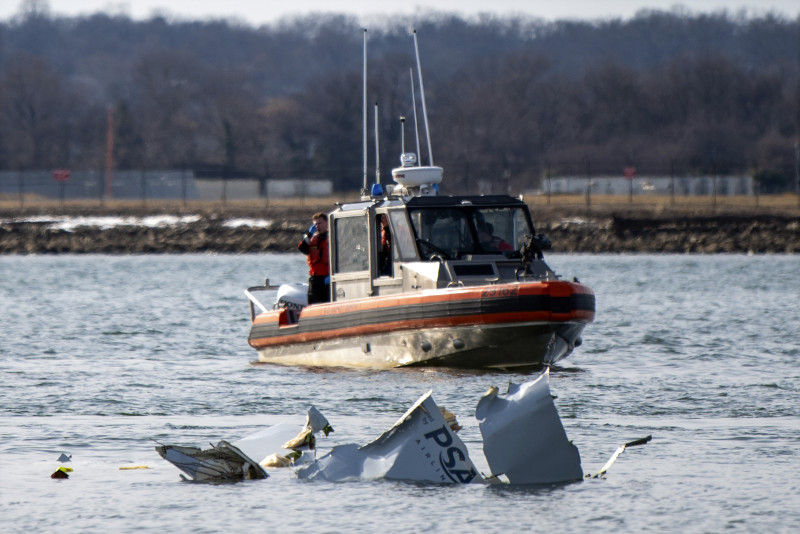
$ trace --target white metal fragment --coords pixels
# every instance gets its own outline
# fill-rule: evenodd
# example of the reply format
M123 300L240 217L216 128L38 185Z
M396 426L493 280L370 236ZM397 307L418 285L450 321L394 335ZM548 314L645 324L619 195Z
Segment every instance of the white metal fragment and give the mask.
M434 483L466 483L483 481L469 457L466 446L450 427L428 391L386 432L374 441L362 447L352 444L337 446L320 459L297 470L298 478L333 481L387 479Z
M156 451L165 459L177 467L195 481L208 480L234 480L268 478L268 474L264 469L272 460L273 455L311 461L306 455L294 454L282 446L300 434L304 435L321 431L327 433L333 431L328 422L314 406L309 409L305 427L300 427L294 424L283 423L272 426L233 442L223 440L207 449L170 445L161 445L156 447ZM308 439L296 446L301 447L308 444Z
M536 379L519 385L510 383L506 395L499 395L496 388L492 388L478 403L476 413L484 443L483 447L485 455L494 476L505 474L511 484L543 484L580 480L583 476L578 449L569 441L553 402L549 387L549 368Z
M177 467L195 481L259 479L267 478L268 475L264 469L234 446L224 441L220 441L217 445L207 449L170 445L157 446L156 451L165 459Z

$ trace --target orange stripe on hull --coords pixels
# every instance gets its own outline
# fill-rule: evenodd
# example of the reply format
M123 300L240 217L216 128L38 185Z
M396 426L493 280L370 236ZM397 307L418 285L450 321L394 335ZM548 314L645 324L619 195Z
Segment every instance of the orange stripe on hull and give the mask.
M254 339L249 342L252 347L258 348L295 343L301 343L364 335L386 333L394 331L457 326L474 326L503 323L538 322L549 322L551 313L546 312L496 314L489 316L484 315L449 317L445 317L438 319L411 320L352 327L277 337ZM557 322L570 322L560 320Z
M546 322L563 323L573 322L588 323L594 320L594 310L573 310L562 313L545 310L521 311L434 317L366 324L291 334L289 330L299 328L296 324L285 326L285 314L280 310L263 313L255 318L253 325L280 325L281 335L251 338L248 343L255 348L261 348L298 343L316 342L339 338L385 333L403 330L423 329L456 326L475 326L506 323ZM574 295L595 295L590 288L576 283L561 281L533 284L507 284L487 287L456 289L434 294L424 293L409 295L369 298L348 302L319 304L302 310L301 321L306 324L314 319L356 312L376 312L392 308L399 309L408 306L429 305L445 303L457 306L459 301L490 301L495 298L504 299L527 296L535 296L559 298L568 298Z
M477 288L451 289L441 293L430 294L422 293L407 295L368 298L351 301L317 304L302 310L301 317L307 319L360 311L375 310L419 304L430 304L475 299L507 298L513 296L536 296L568 297L574 294L583 295L595 295L592 289L581 284L563 281L553 281L534 284L507 284ZM553 314L558 316L565 315L564 319L552 317L557 320L569 320L570 315L579 314L575 319L593 320L594 313L576 309L572 314ZM252 324L263 324L275 321L279 311L259 314Z

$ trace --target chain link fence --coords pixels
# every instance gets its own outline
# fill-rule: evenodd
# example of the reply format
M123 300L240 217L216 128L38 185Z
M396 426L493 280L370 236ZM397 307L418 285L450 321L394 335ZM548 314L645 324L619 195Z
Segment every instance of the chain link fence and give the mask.
M99 205L110 199L134 201L139 200L144 205L150 200L194 201L236 201L241 199L333 196L332 182L328 180L266 180L255 178L197 178L192 170L115 171L110 178L102 171L78 171L56 170L52 171L0 171L0 199L7 203L17 201L22 208L28 202L48 201L97 200ZM542 178L538 188L524 191L524 196L530 200L535 198L537 203L575 203L576 199L587 205L634 203L669 203L673 205L685 203L759 205L759 183L750 176L641 176L550 176ZM504 181L502 177L494 181L482 180L476 192L496 192L494 186ZM444 187L444 194L452 194ZM800 195L796 203L800 206Z
M22 204L27 200L61 199L60 201L82 199L97 199L101 203L106 199L142 200L155 199L190 200L198 198L198 188L192 171L170 170L135 171L117 171L109 176L100 171L73 171L60 169L52 171L8 171L0 172L0 195L7 200L16 199Z

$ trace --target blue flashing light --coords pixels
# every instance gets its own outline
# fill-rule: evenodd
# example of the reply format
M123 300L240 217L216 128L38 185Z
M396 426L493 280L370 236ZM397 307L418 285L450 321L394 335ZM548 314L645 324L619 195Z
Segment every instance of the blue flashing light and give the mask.
M371 196L375 197L379 197L383 195L383 189L381 185L376 183L372 185L371 190Z

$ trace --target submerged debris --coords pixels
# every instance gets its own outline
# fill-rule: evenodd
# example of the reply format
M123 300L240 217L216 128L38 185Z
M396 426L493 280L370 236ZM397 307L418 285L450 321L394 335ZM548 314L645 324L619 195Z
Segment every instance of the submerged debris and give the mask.
M652 435L647 435L649 436L628 442L618 447L603 467L594 475L587 474L585 478L604 478L607 471L621 454L629 447L644 445L652 440Z
M286 455L281 455L277 453L272 454L263 459L260 463L261 466L267 468L271 467L275 468L286 467L290 467L294 462L296 460L301 457L302 453L295 451Z
M579 451L568 439L551 396L549 385L549 370L545 370L537 379L518 385L509 382L507 395L499 395L497 388L492 388L478 403L476 413L484 443L483 450L494 476L505 475L512 484L542 484L579 480L583 476Z
M216 446L212 445L209 449L171 445L156 446L156 450L162 457L176 466L195 481L214 480L235 480L268 478L268 474L263 468L244 454L236 447L225 441L220 441Z
M466 446L455 433L432 398L430 390L418 400L397 422L394 426L374 441L362 447L353 444L341 445L333 448L329 453L312 463L297 469L297 476L302 479L316 479L332 481L387 479L434 483L466 483L482 480L470 458Z
M332 427L317 409L312 406L309 410L305 427L298 434L297 425L281 424L273 426L234 442L221 441L207 449L170 445L160 445L154 448L163 458L172 463L195 481L207 481L261 479L269 477L264 467L271 467L273 463L283 463L276 457L281 456L293 461L302 457L301 448L308 447L316 441L313 434L320 431L327 434L333 431ZM280 449L297 449L297 455L290 450L286 450L284 454L276 454ZM307 436L298 442L299 436Z
M309 480L342 481L384 479L443 484L498 483L506 479L509 484L552 484L583 480L579 450L569 440L560 419L549 388L549 369L534 379L520 384L509 383L507 394L500 394L498 388L492 387L478 402L475 413L483 440L483 450L492 473L485 477L476 470L466 446L456 433L461 428L454 414L436 404L430 391L420 397L391 428L366 445L348 444L335 446L320 458L316 458L317 434L321 432L326 436L333 430L323 415L313 406L309 409L305 426L278 424L233 442L222 441L208 449L167 445L155 447L160 455L195 480L235 480L268 478L266 468L288 467L294 469L297 478ZM622 445L595 477L601 477L625 448L648 443L649 437Z
M440 410L445 420L453 432L457 432L463 428L459 424L455 415L444 407L440 407Z
M51 479L68 479L69 475L68 473L74 470L72 468L60 466L55 472L51 474Z
M334 481L382 479L435 483L497 482L500 475L505 475L511 484L542 484L579 480L583 477L578 450L567 438L551 396L549 386L549 371L545 371L537 379L518 385L511 383L505 395L498 395L498 389L494 387L479 401L476 412L484 442L484 452L492 470L491 476L486 480L478 474L465 445L455 433L460 427L452 413L437 406L429 392L422 396L396 424L376 440L362 447L350 444L336 447L314 463L301 467L297 472L298 478Z

